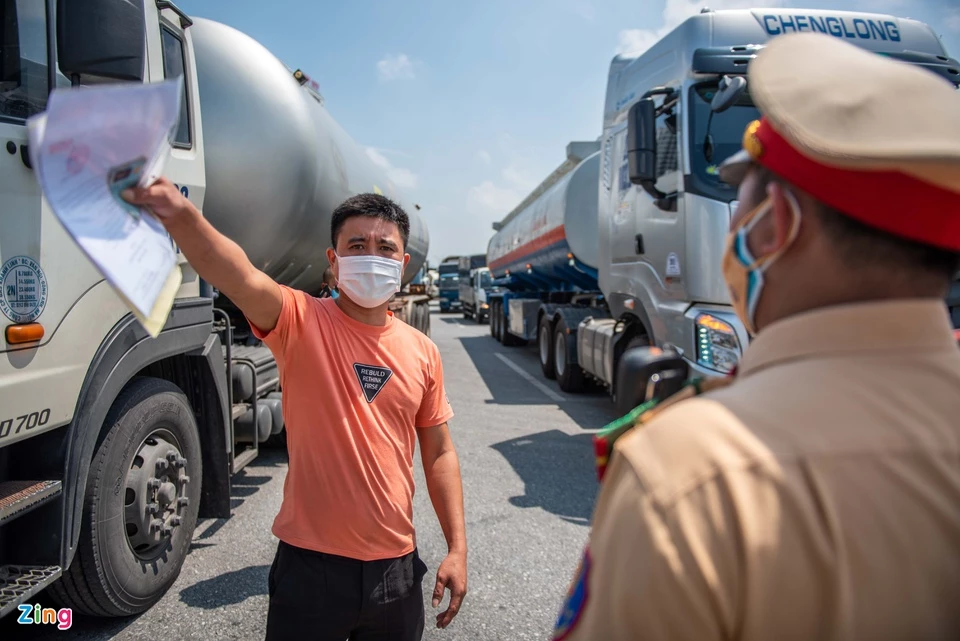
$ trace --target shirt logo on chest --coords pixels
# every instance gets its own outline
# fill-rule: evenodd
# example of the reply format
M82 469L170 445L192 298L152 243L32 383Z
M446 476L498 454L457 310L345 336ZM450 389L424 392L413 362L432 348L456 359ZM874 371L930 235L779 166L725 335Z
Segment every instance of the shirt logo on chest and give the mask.
M359 383L368 403L371 403L381 391L393 374L392 370L386 367L368 365L355 363L354 367Z

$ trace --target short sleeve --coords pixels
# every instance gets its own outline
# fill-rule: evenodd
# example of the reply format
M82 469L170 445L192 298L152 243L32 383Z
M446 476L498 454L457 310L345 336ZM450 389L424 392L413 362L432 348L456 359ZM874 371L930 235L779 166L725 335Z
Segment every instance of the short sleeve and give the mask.
M713 595L699 562L704 551L699 540L701 533L679 526L673 515L664 512L645 491L634 469L622 455L615 454L603 483L588 544L559 615L554 635L554 640L579 641L602 639L611 641L693 639L707 641L725 639L727 631L718 616Z
M282 301L281 312L276 325L273 329L267 332L262 331L247 319L253 333L256 337L264 342L278 360L282 360L288 346L295 342L302 332L309 307L308 297L304 292L281 285Z
M426 389L414 423L417 428L433 427L447 422L455 415L446 395L443 374L443 367L439 352L435 344L429 341L430 354L426 377Z

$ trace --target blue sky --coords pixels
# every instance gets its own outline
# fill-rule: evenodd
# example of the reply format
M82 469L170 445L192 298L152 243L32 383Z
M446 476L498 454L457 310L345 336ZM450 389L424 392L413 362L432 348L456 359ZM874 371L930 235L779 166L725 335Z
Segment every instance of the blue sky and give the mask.
M705 5L713 9L777 6L874 11L915 18L934 26L952 56L960 59L960 0L770 0L754 3L747 0L429 0L269 0L177 0L186 13L226 23L254 37L292 68L300 68L317 81L331 113L422 209L431 233L431 263L447 255L485 252L493 221L499 220L563 160L565 147L570 140L590 140L599 137L607 70L611 59L622 48L642 47Z

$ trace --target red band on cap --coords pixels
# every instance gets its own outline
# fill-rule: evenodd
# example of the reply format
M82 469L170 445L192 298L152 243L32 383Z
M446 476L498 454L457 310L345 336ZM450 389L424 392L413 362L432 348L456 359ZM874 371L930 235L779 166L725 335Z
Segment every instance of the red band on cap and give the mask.
M769 169L826 204L868 225L895 235L923 243L960 252L960 194L931 184L897 171L861 171L824 165L802 154L780 135L766 119L762 118L754 133L762 152L758 157L754 153L755 162Z

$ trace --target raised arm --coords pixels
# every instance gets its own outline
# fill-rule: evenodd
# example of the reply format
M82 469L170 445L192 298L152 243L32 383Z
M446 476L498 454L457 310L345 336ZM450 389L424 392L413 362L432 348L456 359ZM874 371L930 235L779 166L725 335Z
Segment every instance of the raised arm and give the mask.
M216 230L168 179L162 178L148 188L124 191L124 198L130 202L148 208L164 226L200 277L225 294L259 330L270 332L277 324L282 306L282 295L279 285L252 264L242 249L234 242Z

